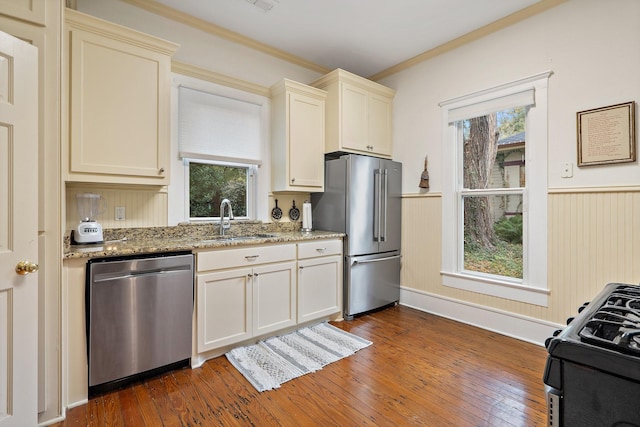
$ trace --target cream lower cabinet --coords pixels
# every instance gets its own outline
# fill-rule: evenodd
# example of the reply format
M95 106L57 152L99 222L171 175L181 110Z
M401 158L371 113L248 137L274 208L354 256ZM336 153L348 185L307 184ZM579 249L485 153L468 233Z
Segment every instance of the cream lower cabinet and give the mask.
M291 262L255 267L253 271L253 335L257 336L276 331L296 324L296 302L297 286L295 274L296 262Z
M296 244L256 247L246 247L234 249L204 251L197 253L196 300L197 353L201 353L239 342L296 324Z
M195 349L202 361L216 352L255 337L261 337L303 323L320 319L339 318L342 310L342 239L326 239L290 244L280 244L230 249L201 250L196 252L196 319L195 330L196 344Z
M197 330L198 352L203 352L247 339L252 337L252 291L251 268L245 268L197 275Z
M342 264L342 240L328 240L303 243L298 244L298 323L301 323L325 317L340 312L342 308L342 279L343 275Z

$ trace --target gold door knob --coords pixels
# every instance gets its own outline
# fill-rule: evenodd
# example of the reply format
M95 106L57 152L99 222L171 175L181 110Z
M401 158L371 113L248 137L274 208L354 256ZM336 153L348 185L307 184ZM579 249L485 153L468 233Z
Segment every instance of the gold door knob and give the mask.
M20 261L16 266L15 270L17 274L21 275L25 275L31 273L37 272L39 268L40 267L36 264L29 261Z

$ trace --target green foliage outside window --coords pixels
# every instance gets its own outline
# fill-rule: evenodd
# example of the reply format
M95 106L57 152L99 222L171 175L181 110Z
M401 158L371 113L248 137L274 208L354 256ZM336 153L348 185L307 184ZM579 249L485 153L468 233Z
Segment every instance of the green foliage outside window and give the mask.
M247 179L248 171L247 167L226 166L202 163L190 162L189 166L190 192L190 218L220 217L220 203L225 198L230 200L235 217L242 217L247 216Z
M522 215L517 215L510 217L504 217L500 220L494 224L494 229L499 238L510 243L522 243L523 220Z

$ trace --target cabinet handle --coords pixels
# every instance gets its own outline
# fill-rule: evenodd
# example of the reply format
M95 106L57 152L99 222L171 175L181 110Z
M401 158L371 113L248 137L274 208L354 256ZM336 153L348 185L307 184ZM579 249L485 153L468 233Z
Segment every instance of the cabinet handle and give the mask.
M245 256L245 259L248 261L254 261L260 256L258 255L252 255L250 256Z
M247 277L250 278L253 276L253 275L249 273L248 275L247 273Z
M253 275L254 277L258 277L260 275L258 273L254 273Z
M326 248L316 248L316 251L319 253L324 253L326 250Z
M300 270L304 269L304 266L299 266L299 268Z

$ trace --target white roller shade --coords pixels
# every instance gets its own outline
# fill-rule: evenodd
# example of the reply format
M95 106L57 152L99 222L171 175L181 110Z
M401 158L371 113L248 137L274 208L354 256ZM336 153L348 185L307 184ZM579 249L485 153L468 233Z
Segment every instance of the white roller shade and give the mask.
M534 89L532 88L523 91L482 101L456 107L448 110L448 119L449 123L481 116L518 107L530 106L534 104Z
M261 164L261 105L241 100L234 99L210 93L181 86L179 90L179 148L180 156L184 157L256 164Z

